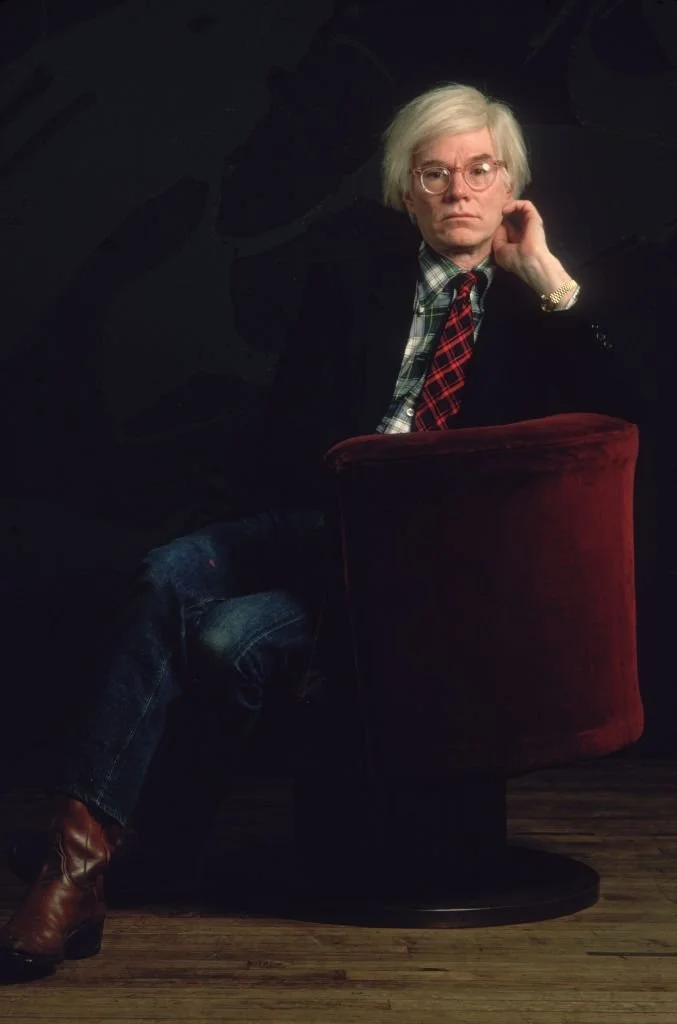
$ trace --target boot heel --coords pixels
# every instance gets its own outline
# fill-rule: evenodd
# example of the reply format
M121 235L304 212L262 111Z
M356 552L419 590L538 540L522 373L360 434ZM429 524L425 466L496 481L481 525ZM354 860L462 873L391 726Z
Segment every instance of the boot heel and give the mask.
M101 921L82 926L66 942L64 948L64 958L68 960L75 960L84 959L96 955L100 951L104 926L105 922Z

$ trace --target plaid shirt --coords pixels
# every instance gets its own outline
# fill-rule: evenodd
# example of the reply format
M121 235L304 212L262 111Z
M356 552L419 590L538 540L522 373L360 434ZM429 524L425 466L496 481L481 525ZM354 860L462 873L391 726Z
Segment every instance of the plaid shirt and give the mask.
M415 292L412 324L395 388L388 411L375 430L380 433L409 433L414 423L414 413L424 382L431 356L447 317L450 305L455 300L456 290L453 285L453 278L465 271L453 262L432 249L423 241L419 250L420 277ZM484 300L492 281L495 268L490 255L473 269L481 271L480 283L472 288L470 295L474 330L473 346L476 342L484 313ZM564 308L570 308L578 296L578 288Z

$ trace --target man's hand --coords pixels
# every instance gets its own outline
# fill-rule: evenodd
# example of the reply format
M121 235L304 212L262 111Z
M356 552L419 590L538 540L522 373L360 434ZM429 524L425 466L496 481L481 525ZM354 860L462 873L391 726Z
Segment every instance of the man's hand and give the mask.
M550 293L568 282L572 278L548 248L542 219L533 203L527 200L511 200L503 207L504 220L495 233L493 240L493 253L497 264L507 271L519 277L530 287L540 295Z

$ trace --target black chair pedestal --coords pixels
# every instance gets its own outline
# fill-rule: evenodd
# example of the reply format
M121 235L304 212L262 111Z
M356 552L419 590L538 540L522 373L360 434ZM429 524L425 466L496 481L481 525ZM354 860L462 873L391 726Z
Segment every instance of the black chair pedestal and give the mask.
M472 927L536 921L571 914L594 904L599 896L599 877L593 869L570 857L507 843L505 779L469 776L452 780L392 780L369 786L361 779L317 775L298 776L295 787L295 829L298 868L288 893L303 916L339 922L399 927Z

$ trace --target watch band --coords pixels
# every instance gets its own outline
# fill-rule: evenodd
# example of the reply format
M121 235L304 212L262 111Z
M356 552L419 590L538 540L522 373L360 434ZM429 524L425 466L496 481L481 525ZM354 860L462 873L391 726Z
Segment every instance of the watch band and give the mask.
M546 295L541 295L541 309L546 312L553 312L561 300L578 286L575 280L571 279L554 291Z

